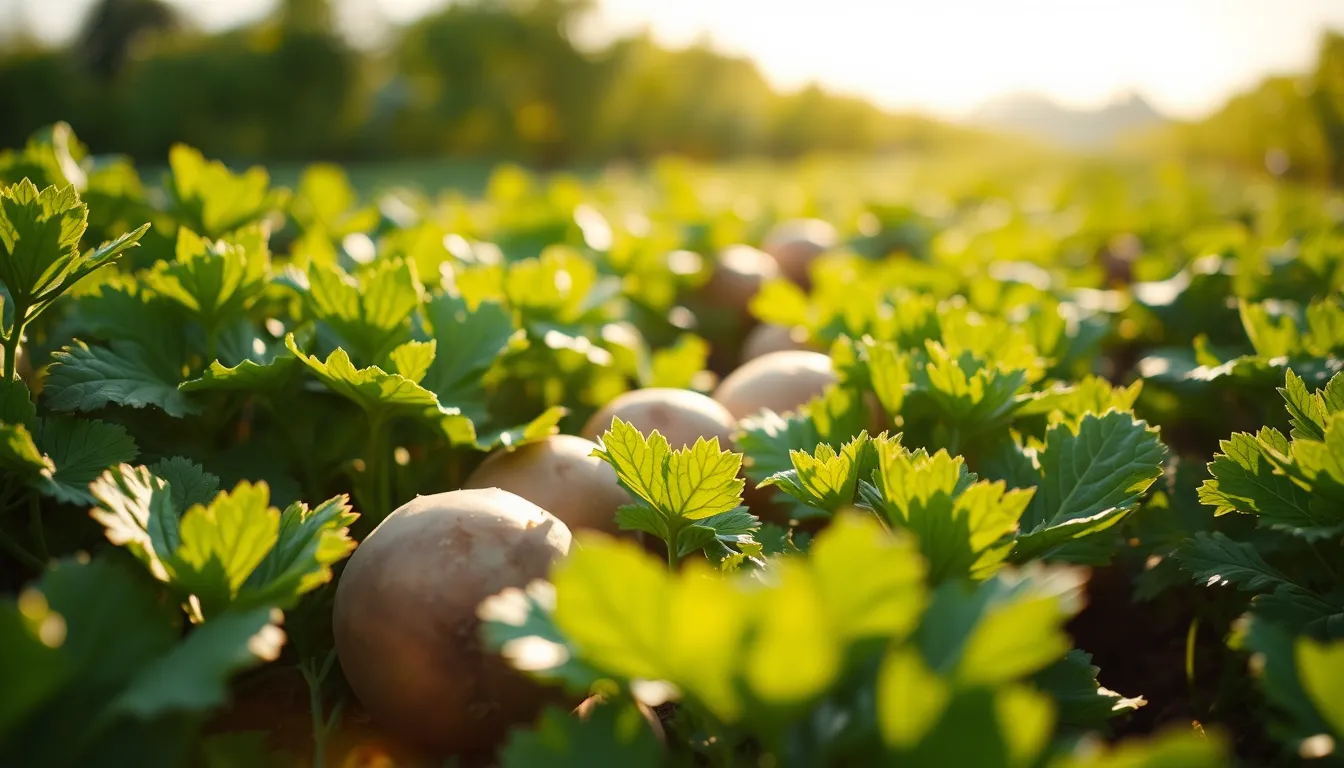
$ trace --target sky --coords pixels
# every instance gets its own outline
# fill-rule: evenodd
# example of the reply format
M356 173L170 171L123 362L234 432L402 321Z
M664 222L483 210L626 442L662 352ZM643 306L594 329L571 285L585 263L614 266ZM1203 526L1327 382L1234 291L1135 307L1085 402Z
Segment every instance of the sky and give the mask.
M891 108L920 110L952 118L964 116L989 99L1019 93L1041 94L1073 107L1093 107L1135 90L1164 112L1181 117L1199 116L1267 75L1303 71L1312 63L1319 34L1327 27L1344 29L1344 0L600 0L600 9L584 38L602 39L647 28L662 42L682 45L706 38L719 49L753 58L772 82L787 89L813 82L866 97ZM0 0L0 26L16 8L38 35L54 40L70 33L92 0ZM371 16L406 23L446 0L336 0L339 14L351 30L378 28ZM274 0L173 0L206 28L220 28L258 18L269 10Z

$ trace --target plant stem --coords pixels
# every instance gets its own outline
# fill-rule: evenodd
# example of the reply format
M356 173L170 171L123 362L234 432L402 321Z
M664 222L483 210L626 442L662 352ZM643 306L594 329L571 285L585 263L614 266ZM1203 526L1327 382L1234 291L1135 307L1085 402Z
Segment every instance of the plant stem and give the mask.
M4 362L4 381L11 381L18 378L17 369L17 357L19 348L25 328L30 319L27 314L29 309L28 305L15 303L13 307L13 322L8 335L3 341L5 355Z
M45 537L43 522L41 516L40 501L37 493L29 493L29 517L30 529L37 542L38 554L44 563L50 560L50 556Z
M16 559L38 572L45 570L45 562L29 552L6 532L0 528L0 546L9 551Z
M667 542L667 558L669 571L675 571L679 563L679 547L677 543L678 535L678 530L673 530Z
M3 341L4 357L4 381L11 381L17 378L17 356L21 327L16 323L10 335Z
M374 520L380 521L390 514L392 501L391 479L388 473L388 466L390 457L388 420L382 413L370 416L370 437L366 453L365 466L366 480L370 502L373 506Z
M325 768L326 764L325 747L325 722L321 692L321 686L322 682L313 671L308 659L299 666L307 684L309 693L310 715L313 743L313 758L312 763L315 768Z
M336 659L336 652L334 647L328 654L319 671L315 667L312 657L305 658L298 667L306 682L309 690L310 718L313 737L313 768L326 768L326 745L328 736L338 721L344 704L343 700L334 705L331 718L325 717L322 693L322 687Z

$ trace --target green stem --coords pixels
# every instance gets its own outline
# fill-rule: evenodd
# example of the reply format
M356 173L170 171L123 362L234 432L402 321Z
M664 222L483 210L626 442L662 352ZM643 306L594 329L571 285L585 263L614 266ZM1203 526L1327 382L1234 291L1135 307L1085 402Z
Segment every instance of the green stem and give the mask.
M313 768L325 768L326 764L325 748L326 744L326 733L321 690L322 681L315 674L309 661L307 659L299 666L307 684L309 693L310 715L313 743Z
M319 671L315 667L312 657L305 658L298 667L306 682L309 690L310 717L313 736L313 768L325 768L327 739L338 723L344 704L344 700L339 701L334 707L330 717L325 716L322 692L322 687L330 672L336 659L336 652L333 648L328 654Z
M45 537L43 521L41 516L40 501L37 493L29 493L29 520L31 532L36 540L38 548L38 554L44 563L50 560L50 556Z
M5 531L0 528L0 545L18 560L39 573L45 569L45 562L26 550L22 545Z
M675 571L679 564L679 547L677 543L678 535L678 529L673 529L667 543L667 558L669 571Z
M370 421L370 436L365 463L365 472L369 490L368 497L373 505L374 519L380 521L390 514L392 501L391 480L388 467L390 455L389 438L389 420L382 414L372 415Z
M4 381L11 381L17 379L17 356L20 339L22 335L22 325L17 320L20 315L16 306L16 321L9 335L3 342L4 354Z

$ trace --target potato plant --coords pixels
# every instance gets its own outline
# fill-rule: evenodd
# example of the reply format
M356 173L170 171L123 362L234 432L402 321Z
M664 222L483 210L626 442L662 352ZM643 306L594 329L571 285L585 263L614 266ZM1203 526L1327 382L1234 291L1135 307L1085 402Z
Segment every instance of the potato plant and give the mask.
M1338 763L1344 732L1344 370L1338 199L1324 191L1056 157L1030 173L937 156L898 166L812 168L803 187L781 184L792 172L665 163L640 176L544 177L502 166L481 199L411 190L355 190L337 166L312 166L292 191L273 187L264 168L233 170L183 145L172 149L163 179L144 181L126 161L92 156L61 126L0 157L0 646L0 751L11 765L303 765L700 766L1216 766Z

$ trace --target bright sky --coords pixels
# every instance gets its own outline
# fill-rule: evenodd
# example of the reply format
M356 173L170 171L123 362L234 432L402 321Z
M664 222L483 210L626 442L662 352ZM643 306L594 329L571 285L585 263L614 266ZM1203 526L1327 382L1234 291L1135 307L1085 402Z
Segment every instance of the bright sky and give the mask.
M682 45L705 35L721 49L752 56L775 84L792 88L814 80L833 88L866 96L892 107L923 109L947 116L961 116L989 98L1017 92L1036 92L1073 106L1095 106L1126 90L1139 90L1160 109L1187 117L1213 108L1231 93L1254 83L1266 74L1304 70L1313 59L1317 39L1324 27L1344 28L1344 0L602 0L595 32L599 37L649 27L661 41ZM94 0L0 0L0 9L21 7L30 25L44 37L60 39ZM207 27L216 28L258 18L275 0L174 0ZM393 21L408 21L446 0L335 0L349 27L368 27L370 9Z

